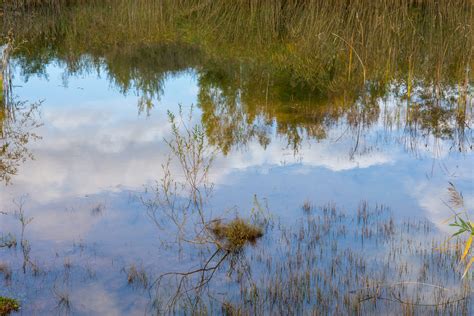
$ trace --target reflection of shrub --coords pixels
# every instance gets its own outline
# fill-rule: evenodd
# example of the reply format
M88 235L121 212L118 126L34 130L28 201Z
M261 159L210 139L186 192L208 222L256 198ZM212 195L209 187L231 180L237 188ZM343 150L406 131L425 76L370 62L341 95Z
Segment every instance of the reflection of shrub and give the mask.
M20 305L18 301L14 299L4 297L0 296L0 314L1 316L8 315L12 312L14 311L18 311L20 309Z
M9 233L6 235L1 235L0 238L0 248L5 247L9 248L16 247L17 243L16 237Z
M220 220L216 220L212 222L210 229L217 239L223 243L221 247L229 251L237 251L241 249L245 244L250 243L254 244L258 238L263 237L263 232L261 228L247 222L240 218L236 218L228 223L224 223Z
M40 137L33 131L42 125L38 121L39 109L40 103L27 104L27 102L15 101L10 104L8 109L0 107L0 112L4 112L0 116L4 120L0 122L0 181L8 184L13 176L17 174L20 165L29 159L34 159L27 146L30 141L37 141Z
M12 271L10 267L6 263L0 262L0 274L2 274L4 278L4 280L8 282L11 280L12 276Z

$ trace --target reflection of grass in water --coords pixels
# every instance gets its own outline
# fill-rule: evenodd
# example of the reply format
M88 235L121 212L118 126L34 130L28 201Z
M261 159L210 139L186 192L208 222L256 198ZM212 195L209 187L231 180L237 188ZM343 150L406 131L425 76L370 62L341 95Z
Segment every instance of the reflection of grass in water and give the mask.
M468 314L472 307L470 283L460 279L455 262L460 253L454 248L441 253L435 247L440 241L439 234L428 221L411 219L395 222L387 208L383 206L371 207L363 201L354 215L345 214L332 205L311 209L298 224L275 222L256 247L242 248L238 256L223 255L207 258L202 266L213 272L201 277L202 269L189 272L196 275L186 280L186 286L177 283L179 296L174 296L169 309L175 312L185 311L202 312L224 312L230 315L266 314L368 314L389 312L394 313L437 313ZM217 235L226 236L226 227L217 223ZM157 295L162 299L168 292L163 288ZM229 277L225 281L221 278L225 275Z
M432 239L423 236L432 233L429 222L412 220L395 224L386 207L371 208L364 202L360 207L357 215L351 216L343 213L332 206L325 207L315 210L303 221L295 227L282 225L282 232L274 231L267 243L272 243L276 240L283 241L270 250L265 249L266 244L247 253L253 269L259 271L246 285L240 285L242 298L233 304L246 312L263 313L300 313L333 314L381 312L385 310L400 311L406 308L421 311L437 310L442 311L461 311L469 306L469 282L460 284L452 281L457 274L456 267L452 265L455 252L451 251L441 254L432 247L438 239L434 233Z
M35 59L34 51L48 50L56 46L56 53L74 69L81 66L77 55L91 53L97 57L112 57L118 52L125 54L138 51L148 55L156 43L164 43L176 40L199 46L211 60L216 60L220 63L248 60L267 65L272 73L287 70L292 76L294 86L307 81L314 86L318 83L330 91L334 91L349 87L348 80L354 85L363 85L364 72L369 81L387 82L391 78L396 77L402 81L419 78L427 81L460 83L464 79L466 67L471 64L472 42L470 21L472 9L470 1L451 2L425 1L421 4L410 2L377 1L370 4L354 1L301 2L297 4L290 1L261 1L252 3L220 1L140 1L120 0L114 6L94 1L73 6L65 6L57 13L34 14L36 28L32 28L28 18L10 21L17 31L19 36L30 41L28 57ZM125 74L117 72L114 76L126 79ZM46 48L45 34L52 45ZM74 28L64 27L74 22ZM140 64L140 57L132 60Z
M120 0L112 7L99 1L81 2L77 5L63 7L58 11L52 10L35 11L32 18L26 12L13 20L7 18L7 24L14 28L19 40L28 40L16 54L25 73L41 73L51 59L57 58L66 64L68 73L94 71L101 67L122 92L140 92L139 111L149 112L154 99L162 94L165 79L179 71L195 68L199 76L198 106L203 110L203 122L209 140L227 154L233 146L243 145L256 138L264 147L270 143L269 133L275 120L277 132L287 137L289 144L297 151L305 136L325 140L329 127L346 115L354 135L359 135L361 126L368 127L376 121L381 110L379 102L391 94L400 95L396 102L406 107L406 118L398 119L398 124L407 126L406 133L432 135L438 138L459 138L458 149L465 151L465 126L471 122L469 105L461 105L461 99L447 102L446 89L454 89L466 97L472 76L467 69L472 68L472 5L470 1L450 2L379 1L368 4L356 1L329 1L323 2L259 1L254 3L219 1L180 1ZM421 89L431 92L430 100L415 100Z
M393 310L404 312L424 308L456 313L469 308L470 285L452 276L458 273L452 263L457 253L451 250L440 253L432 246L440 242L439 234L433 234L429 221L417 220L394 222L386 206L369 207L367 202L362 202L354 215L348 215L332 205L315 209L309 200L304 203L305 217L298 223L275 223L265 217L265 226L251 225L238 217L230 222L208 219L211 213L205 188L213 188L205 176L196 176L198 171L209 173L214 152L200 127L191 127L191 115L187 117L180 111L177 117L169 113L173 136L168 142L175 158L180 162L186 181L178 186L174 184L169 169L154 191L156 197L144 205L151 207L151 217L163 230L162 219L171 218L175 233L186 244L188 255L182 264L191 269L160 274L149 287L157 292L153 304L159 312L222 311L221 307L227 311L235 310L243 314L289 314L300 313L333 314L378 312ZM187 188L178 196L190 198L182 202L184 207L180 210L178 201L170 188ZM216 297L222 298L218 309L212 304ZM254 247L244 247L258 238L260 242ZM176 220L177 214L188 217L183 221ZM191 206L196 208L193 221ZM223 275L231 277L222 282ZM196 262L194 253L200 253ZM181 225L184 221L193 225ZM206 166L203 170L195 166Z

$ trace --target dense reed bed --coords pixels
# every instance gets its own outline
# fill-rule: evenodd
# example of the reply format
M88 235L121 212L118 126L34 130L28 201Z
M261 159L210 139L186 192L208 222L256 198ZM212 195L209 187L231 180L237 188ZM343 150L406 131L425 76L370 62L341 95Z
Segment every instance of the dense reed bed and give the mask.
M356 131L374 124L382 111L380 102L390 94L399 96L399 103L411 107L397 110L396 118L384 117L384 121L400 126L407 125L408 136L423 129L422 135L433 135L438 138L455 138L455 148L467 149L465 126L469 126L472 118L473 18L473 7L470 1L338 1L334 2L312 1L160 1L100 1L56 2L42 6L37 2L5 9L3 31L13 29L18 42L22 43L15 55L24 75L41 73L44 66L55 59L63 63L70 74L100 70L105 72L113 83L125 93L133 91L143 95L138 108L148 111L153 105L152 100L160 97L165 79L178 72L192 69L199 74L199 106L204 112L203 121L210 139L225 152L254 138L258 138L262 145L268 144L267 132L274 121L278 122L278 132L288 138L288 143L296 149L304 137L327 138L327 127L345 116Z
M134 46L149 47L161 42L180 41L196 45L208 56L237 60L246 59L266 64L280 70L289 69L295 78L313 83L322 83L330 90L338 89L340 82L352 78L382 81L396 78L408 81L415 79L433 82L463 83L467 77L466 67L472 67L472 29L473 9L470 1L377 1L368 3L364 1L235 1L146 1L121 1L90 1L62 6L60 15L45 8L17 14L6 11L4 29L15 28L18 38L27 40L32 45L52 48L57 55L65 59L86 53L99 57L106 57L118 49L123 53L137 53Z

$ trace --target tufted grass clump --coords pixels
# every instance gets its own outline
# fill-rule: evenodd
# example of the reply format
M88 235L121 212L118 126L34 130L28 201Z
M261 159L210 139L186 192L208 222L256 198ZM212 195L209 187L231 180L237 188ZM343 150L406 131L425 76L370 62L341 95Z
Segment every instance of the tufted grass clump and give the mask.
M259 227L248 222L240 218L236 218L228 223L224 223L220 220L214 220L210 228L211 231L215 236L219 242L219 246L225 250L234 252L240 250L248 243L255 244L257 239L263 236L263 230Z
M141 285L145 290L148 286L148 277L144 268L140 268L135 265L132 264L128 270L127 273L127 280L128 284L133 285L133 284L137 285Z
M0 316L4 316L8 315L12 312L17 311L19 311L20 307L20 303L17 300L10 298L0 296Z

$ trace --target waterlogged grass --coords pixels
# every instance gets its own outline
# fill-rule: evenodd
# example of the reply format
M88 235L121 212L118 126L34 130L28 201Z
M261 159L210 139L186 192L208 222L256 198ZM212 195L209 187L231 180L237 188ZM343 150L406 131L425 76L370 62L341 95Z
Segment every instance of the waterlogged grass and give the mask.
M135 265L131 265L127 270L126 268L127 278L127 283L131 285L134 285L145 288L145 289L148 288L149 282L145 269L142 267L138 267Z
M302 218L291 224L287 221L275 220L255 246L242 248L237 256L218 256L205 259L202 266L212 268L212 276L206 275L204 284L199 273L186 280L186 287L171 283L157 291L157 300L164 300L171 295L174 299L168 310L177 313L215 313L224 312L230 315L277 314L299 314L303 315L346 314L445 314L466 315L472 312L473 305L470 279L462 279L457 262L462 255L460 239L450 239L450 249L439 250L438 244L448 240L429 221L413 218L395 221L388 206L371 206L366 202L362 202L356 212L345 212L332 205L314 208L309 212L304 211ZM176 296L176 289L181 292L181 296ZM226 229L220 227L223 236Z
M352 314L383 313L388 311L399 314L410 312L467 313L471 291L469 281L462 281L456 263L457 251L440 252L433 247L438 239L430 223L423 220L407 220L396 223L386 206L371 207L363 201L356 215L349 215L332 205L316 209L295 227L280 226L266 245L249 252L248 261L253 263L252 270L261 272L253 278L246 280L246 286L241 286L241 300L234 304L245 314L251 313ZM277 245L271 248L270 243Z
M171 258L184 251L182 259L175 263L175 272L158 271L160 260L149 264L128 264L122 268L113 257L109 266L104 258L86 268L70 257L74 252L68 252L64 260L56 253L57 260L48 264L48 269L42 269L41 278L29 264L26 270L13 266L0 267L4 278L0 281L7 288L18 279L26 278L36 296L38 289L51 290L56 300L52 305L69 313L81 313L80 299L71 295L75 290L98 281L103 273L119 281L107 290L119 294L128 283L128 295L134 295L136 302L133 308L156 312L216 314L223 312L233 315L278 314L423 314L442 314L469 315L473 312L472 289L472 277L468 274L463 279L459 262L464 256L464 239L443 234L428 220L417 218L394 218L390 209L383 205L371 205L363 200L357 209L344 210L332 204L317 207L311 200L305 200L312 208L295 207L295 219L269 218L264 229L257 224L237 217L228 221L214 221L207 226L217 238L209 244L213 252L207 252L204 246L194 242L181 250L168 246L159 249L160 256ZM17 257L11 249L3 248L2 260ZM52 303L46 300L39 305L45 306ZM86 246L80 246L80 253L85 252ZM128 260L144 260L147 258L128 258ZM447 245L441 250L439 244ZM32 258L23 258L31 262Z
M227 223L224 223L220 220L216 220L210 225L210 229L219 241L222 248L227 251L238 251L242 249L247 243L255 244L258 238L263 237L263 229L244 220L240 218L237 218Z
M0 315L3 316L10 315L12 312L19 311L20 307L20 303L16 300L11 298L0 296Z

